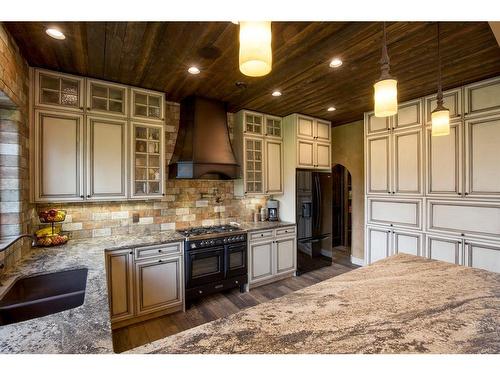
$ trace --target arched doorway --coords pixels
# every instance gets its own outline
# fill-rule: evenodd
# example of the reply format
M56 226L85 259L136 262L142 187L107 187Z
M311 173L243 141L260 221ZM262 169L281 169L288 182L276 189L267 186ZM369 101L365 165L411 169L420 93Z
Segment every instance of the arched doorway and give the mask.
M332 246L332 259L334 263L350 263L352 236L352 180L350 172L342 164L336 164L332 170Z

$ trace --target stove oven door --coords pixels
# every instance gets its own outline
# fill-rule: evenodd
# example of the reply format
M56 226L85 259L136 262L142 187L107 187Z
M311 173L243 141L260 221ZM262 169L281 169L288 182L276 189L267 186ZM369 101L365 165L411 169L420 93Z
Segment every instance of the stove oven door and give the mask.
M204 249L190 250L186 252L186 287L191 288L197 286L205 285L209 283L220 281L224 279L224 246L214 247Z
M247 274L247 247L246 243L240 243L234 244L226 245L226 279Z

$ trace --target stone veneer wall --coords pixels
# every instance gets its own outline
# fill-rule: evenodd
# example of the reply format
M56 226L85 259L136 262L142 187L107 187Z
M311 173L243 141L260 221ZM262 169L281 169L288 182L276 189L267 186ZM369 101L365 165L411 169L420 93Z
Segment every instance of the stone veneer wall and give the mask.
M0 22L0 237L8 237L31 232L31 225L32 207L29 200L29 125L28 121L29 73L28 64L21 55L17 46L12 38ZM29 238L25 239L12 246L5 251L0 253L0 265L5 264L5 270L11 266L27 252L31 249Z
M196 180L166 180L166 194L161 200L151 201L139 201L61 204L37 204L37 210L52 208L58 208L67 210L67 219L62 225L62 229L71 233L72 238L82 238L129 234L147 234L163 230L181 229L192 226L203 226L229 223L230 221L245 220L253 220L253 210L265 204L265 198L234 198L234 181ZM178 103L166 102L165 145L165 156L167 167L174 150L179 124L180 107ZM231 139L234 122L232 114L228 112L228 121ZM132 223L132 216L135 212L140 215L139 223ZM35 217L34 226L40 225ZM220 197L220 203L215 202Z

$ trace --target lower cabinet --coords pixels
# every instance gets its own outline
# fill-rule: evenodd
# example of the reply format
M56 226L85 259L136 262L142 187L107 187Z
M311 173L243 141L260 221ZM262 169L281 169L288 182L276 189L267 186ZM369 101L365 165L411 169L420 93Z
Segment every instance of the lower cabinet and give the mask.
M423 233L396 229L388 227L376 227L368 226L366 233L366 247L368 256L367 263L370 264L379 260L398 253L404 253L418 256L422 256L424 254L423 247Z
M132 249L106 251L106 266L108 286L108 292L111 320L114 327L118 323L122 326L139 320L143 320L148 314L164 312L168 313L184 309L183 272L182 242L156 246L139 247Z
M447 262L452 263L459 265L463 264L463 238L429 235L427 235L426 242L426 255L428 258Z
M500 273L500 244L473 240L464 239L464 244L465 265L476 268L484 269L485 270Z
M248 253L249 259L249 287L269 283L287 276L294 274L296 270L296 245L295 226L274 230L270 233L269 229L261 233L256 232L249 235Z
M134 262L133 251L129 249L106 252L106 263L109 303L111 317L112 321L119 321L128 319L134 317L134 288L133 273Z
M182 270L180 257L174 257L172 258L163 258L136 262L135 267L135 274L137 291L136 300L137 314L139 315L148 313L167 308L173 305L177 305L182 302L181 289L181 285L180 281L182 278L181 274Z

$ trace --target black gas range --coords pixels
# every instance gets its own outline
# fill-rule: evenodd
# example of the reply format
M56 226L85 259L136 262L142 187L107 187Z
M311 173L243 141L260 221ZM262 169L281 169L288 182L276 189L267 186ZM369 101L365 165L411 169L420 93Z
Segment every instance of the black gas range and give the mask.
M193 300L203 296L237 287L243 292L248 281L247 268L247 236L245 231L235 226L225 225L227 226L198 227L178 231L185 239L184 251L185 271L185 300L188 307Z

